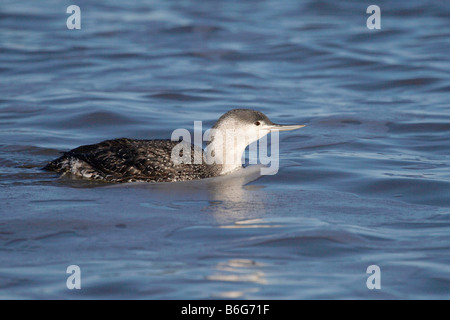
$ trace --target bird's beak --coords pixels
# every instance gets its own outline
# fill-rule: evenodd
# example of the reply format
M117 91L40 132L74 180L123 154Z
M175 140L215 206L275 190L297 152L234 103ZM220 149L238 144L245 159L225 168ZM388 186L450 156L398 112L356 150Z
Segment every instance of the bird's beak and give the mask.
M289 131L299 129L305 127L305 125L285 125L271 124L273 125L268 125L266 128L271 131L277 130L278 131Z

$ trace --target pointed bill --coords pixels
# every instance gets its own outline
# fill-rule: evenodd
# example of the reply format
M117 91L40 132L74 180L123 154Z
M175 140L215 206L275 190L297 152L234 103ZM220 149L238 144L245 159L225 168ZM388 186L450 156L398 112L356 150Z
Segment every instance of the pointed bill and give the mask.
M275 124L267 126L267 130L268 129L272 131L273 130L284 131L289 131L299 129L305 127L305 125L282 125Z

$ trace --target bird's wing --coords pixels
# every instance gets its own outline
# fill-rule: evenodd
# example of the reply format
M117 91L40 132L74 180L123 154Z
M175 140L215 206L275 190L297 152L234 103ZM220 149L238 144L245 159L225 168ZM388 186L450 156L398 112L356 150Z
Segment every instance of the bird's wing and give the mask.
M198 171L198 166L188 166L185 164L175 164L172 160L172 149L181 142L166 140L134 140L122 138L123 139L110 140L94 145L83 146L68 152L66 156L74 157L88 163L91 167L107 176L117 177L117 180L124 180L167 181L182 176L193 174L193 170ZM192 146L192 154L195 148Z

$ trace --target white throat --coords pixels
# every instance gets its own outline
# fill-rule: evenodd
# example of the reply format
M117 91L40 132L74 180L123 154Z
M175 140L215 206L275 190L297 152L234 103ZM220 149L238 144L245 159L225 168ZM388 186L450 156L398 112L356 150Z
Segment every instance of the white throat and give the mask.
M229 128L228 129L226 124L209 130L209 142L205 150L206 156L206 163L212 165L221 165L221 175L230 173L241 168L244 162L244 153L247 146L265 136L270 131L258 131L252 126L235 128L236 126Z

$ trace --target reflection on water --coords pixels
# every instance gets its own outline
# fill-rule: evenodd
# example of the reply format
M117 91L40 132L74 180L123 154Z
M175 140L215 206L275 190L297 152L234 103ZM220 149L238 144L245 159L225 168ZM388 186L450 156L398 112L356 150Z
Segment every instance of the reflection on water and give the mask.
M159 183L155 184L141 183L136 183L125 185L110 186L106 188L117 188L140 189L147 190L152 193L152 197L156 197L158 200L151 202L146 201L140 205L152 209L175 210L184 210L187 208L201 208L202 211L206 211L215 219L217 223L222 224L232 221L237 221L264 216L265 212L264 202L260 201L260 197L264 197L264 190L255 186L246 188L247 184L260 178L262 165L252 165L225 176L205 179L201 180L172 183ZM248 192L250 188L261 191L257 193ZM169 203L160 202L164 199L170 201ZM247 210L251 205L252 211ZM250 217L245 215L250 213ZM174 198L179 200L172 201Z

